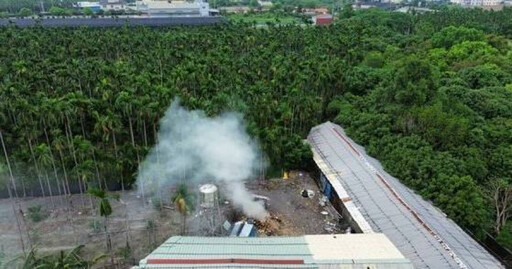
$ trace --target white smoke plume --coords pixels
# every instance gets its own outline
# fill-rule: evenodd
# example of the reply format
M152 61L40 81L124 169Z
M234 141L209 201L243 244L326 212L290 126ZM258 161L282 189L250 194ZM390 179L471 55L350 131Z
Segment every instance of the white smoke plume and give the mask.
M262 204L253 200L253 197L245 187L244 182L254 176L259 164L261 153L257 144L246 132L241 116L234 113L227 113L209 119L201 110L189 111L179 105L179 101L174 101L161 120L158 136L159 141L151 150L139 169L137 177L137 185L141 191L147 193L160 190L164 187L179 183L213 181L226 184L227 195L239 209L243 210L247 216L259 219L264 219L267 213Z

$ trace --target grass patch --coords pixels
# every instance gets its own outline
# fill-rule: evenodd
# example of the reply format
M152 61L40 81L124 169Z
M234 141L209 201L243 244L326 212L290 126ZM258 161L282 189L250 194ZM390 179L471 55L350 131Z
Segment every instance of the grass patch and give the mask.
M280 24L286 24L301 23L301 20L298 18L290 15L273 13L269 12L265 12L261 13L256 13L234 14L228 15L228 17L231 21L236 22L250 23L261 24L273 23Z

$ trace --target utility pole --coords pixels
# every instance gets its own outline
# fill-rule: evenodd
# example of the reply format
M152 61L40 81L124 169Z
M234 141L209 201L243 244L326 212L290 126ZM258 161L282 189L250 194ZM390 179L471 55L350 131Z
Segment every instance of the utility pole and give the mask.
M40 1L41 13L44 13L45 11L44 4L43 0Z

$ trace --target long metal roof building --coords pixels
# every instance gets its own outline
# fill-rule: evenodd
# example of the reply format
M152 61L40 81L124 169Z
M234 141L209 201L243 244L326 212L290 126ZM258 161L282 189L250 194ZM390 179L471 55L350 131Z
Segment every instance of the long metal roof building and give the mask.
M358 228L359 232L368 233L384 233L416 268L502 268L502 264L441 211L430 203L404 185L397 179L385 172L377 160L368 156L363 148L347 137L341 126L327 122L313 128L308 137L308 141L312 147L315 161L321 171L323 176L332 186L343 205L343 210L350 215L351 221Z
M374 268L413 269L412 265L384 234L346 234L324 235L310 235L290 237L201 237L175 236L170 238L139 263L139 268L143 269L150 268L318 268Z

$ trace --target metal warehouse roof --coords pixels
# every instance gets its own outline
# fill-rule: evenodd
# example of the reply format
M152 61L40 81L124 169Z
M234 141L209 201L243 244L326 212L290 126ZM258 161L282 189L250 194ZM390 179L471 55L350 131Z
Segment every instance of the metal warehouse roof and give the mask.
M332 265L342 265L346 268L353 268L358 265L377 265L381 268L390 268L411 269L412 265L391 242L384 234L367 234L315 235L309 235L297 237L193 237L176 236L170 238L139 263L140 268L212 267L225 268L258 268L262 267L311 268L317 268L321 265L328 267Z
M363 215L364 219L352 218L361 226L370 225L373 231L384 233L406 257L411 260L416 268L502 268L502 264L437 208L402 184L395 178L385 172L378 161L368 156L363 148L348 138L341 127L330 122L327 122L313 128L308 137L308 141L312 146L315 160L326 177L336 190L336 185L341 185L341 190L346 193L339 196L341 200L349 204L357 214Z

